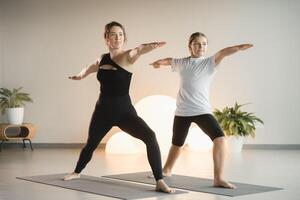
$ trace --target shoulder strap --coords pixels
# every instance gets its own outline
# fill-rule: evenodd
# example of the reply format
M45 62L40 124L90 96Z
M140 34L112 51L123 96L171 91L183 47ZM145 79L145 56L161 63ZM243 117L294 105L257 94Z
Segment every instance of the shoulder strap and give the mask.
M121 67L112 60L109 53L103 55L101 60L99 66L104 65L111 65L116 68L119 69L124 69Z

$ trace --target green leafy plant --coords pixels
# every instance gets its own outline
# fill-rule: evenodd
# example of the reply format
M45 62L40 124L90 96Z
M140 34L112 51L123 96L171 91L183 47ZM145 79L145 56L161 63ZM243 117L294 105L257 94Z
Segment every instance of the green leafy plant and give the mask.
M2 114L4 114L6 108L14 108L21 107L25 105L25 102L32 102L34 101L30 98L28 93L24 93L19 91L22 90L22 87L21 87L17 89L10 90L6 88L0 88L0 109Z
M222 111L217 109L216 108L214 112L213 113L220 125L223 130L227 136L249 136L255 137L256 123L257 122L263 124L263 121L254 115L253 113L243 112L240 108L247 104L240 105L236 102L234 107L225 107Z

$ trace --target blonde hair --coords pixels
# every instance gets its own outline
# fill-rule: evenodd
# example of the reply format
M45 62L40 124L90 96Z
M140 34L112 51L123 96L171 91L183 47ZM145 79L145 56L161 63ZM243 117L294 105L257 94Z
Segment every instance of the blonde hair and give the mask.
M196 32L192 34L191 35L189 39L189 42L188 46L190 46L193 41L198 37L205 37L206 39L207 41L207 39L206 35L200 32Z

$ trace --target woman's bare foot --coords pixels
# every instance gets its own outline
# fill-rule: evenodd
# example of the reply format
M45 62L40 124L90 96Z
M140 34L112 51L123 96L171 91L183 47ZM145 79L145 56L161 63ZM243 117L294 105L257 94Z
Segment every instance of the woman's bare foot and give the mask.
M156 184L156 188L155 190L160 192L169 193L174 193L175 191L175 189L171 189L164 181L165 180L161 179L157 181Z
M215 187L220 187L232 189L236 189L236 186L232 184L221 179L222 180L214 180L213 185Z
M64 181L73 180L71 179L76 179L80 178L80 174L73 172L71 173L70 173L64 176L63 179Z

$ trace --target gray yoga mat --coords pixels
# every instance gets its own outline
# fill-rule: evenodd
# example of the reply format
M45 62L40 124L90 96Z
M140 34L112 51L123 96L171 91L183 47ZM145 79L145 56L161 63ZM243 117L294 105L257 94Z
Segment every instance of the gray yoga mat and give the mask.
M160 192L156 192L153 186L131 183L124 181L114 180L105 178L82 175L80 179L75 179L68 181L63 181L62 178L67 174L55 174L51 175L45 175L25 177L16 177L19 179L43 184L65 188L105 196L121 199L134 199L154 197L165 196L177 194L188 193L184 191L177 191L172 194L168 194Z
M173 175L170 177L165 177L164 179L169 186L175 188L199 192L209 193L227 196L233 197L238 196L266 192L278 190L281 190L282 188L269 187L265 186L247 184L235 182L230 182L237 186L237 189L231 189L212 187L212 180L210 179L192 177L188 176L177 175ZM140 172L136 173L122 174L105 176L103 177L134 182L149 184L153 184L155 183L153 178L148 178L153 174L150 172Z

